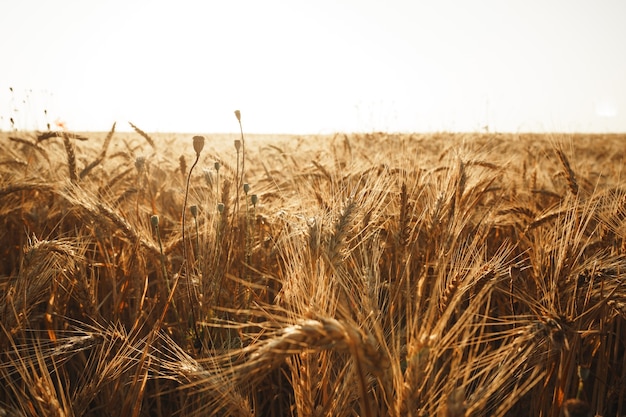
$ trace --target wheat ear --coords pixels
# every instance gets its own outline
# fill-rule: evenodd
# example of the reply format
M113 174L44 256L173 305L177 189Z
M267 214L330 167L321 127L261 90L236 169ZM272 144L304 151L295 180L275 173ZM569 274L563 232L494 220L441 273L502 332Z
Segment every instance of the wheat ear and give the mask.
M75 154L74 149L70 141L69 135L63 133L62 137L64 146L66 151L68 163L69 174L71 182L74 183L77 181L76 166L76 158Z
M262 343L252 354L249 360L242 369L251 372L276 368L289 356L300 353L309 349L333 349L350 354L354 358L358 377L363 415L369 417L371 413L371 409L367 395L367 383L365 375L366 370L377 375L381 369L387 367L388 361L375 345L371 337L365 337L358 329L332 318L320 318L303 320L295 324L284 328L278 336Z
M103 145L102 150L98 157L84 168L79 175L80 179L83 179L89 172L103 161L106 156L107 151L115 131L116 123L114 122L111 129L105 138Z
M138 134L144 138L153 149L156 149L155 143L151 136L139 128L131 122L129 122L129 124Z
M563 151L559 149L555 150L564 169L566 175L568 186L570 191L573 195L577 195L579 190L579 186L574 172L572 169L568 159Z

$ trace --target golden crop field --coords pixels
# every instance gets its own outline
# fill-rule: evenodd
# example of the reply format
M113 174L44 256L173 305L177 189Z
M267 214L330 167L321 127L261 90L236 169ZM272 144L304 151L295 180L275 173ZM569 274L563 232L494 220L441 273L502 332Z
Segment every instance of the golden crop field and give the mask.
M546 134L341 134L319 137L236 135L150 135L137 128L135 132L102 134L42 133L3 133L0 139L0 415L18 416L575 416L575 408L588 408L590 415L613 416L626 414L626 181L625 174L626 136Z

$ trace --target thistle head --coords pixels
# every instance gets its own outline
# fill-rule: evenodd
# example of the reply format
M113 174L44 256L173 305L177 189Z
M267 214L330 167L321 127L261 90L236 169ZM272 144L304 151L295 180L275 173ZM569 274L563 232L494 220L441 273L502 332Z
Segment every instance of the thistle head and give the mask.
M196 135L198 136L193 136L193 147L195 151L197 156L199 156L204 147L205 142L205 138L204 136Z
M214 169L218 172L219 172L221 165L219 161L215 161L214 164Z
M194 205L190 206L190 211L195 220L196 219L198 214L198 209L197 205Z
M159 224L159 216L157 215L152 215L150 219L152 225L155 229L158 228Z
M217 209L220 214L223 213L225 208L224 203L221 203L221 202L217 204Z
M251 197L251 202L253 206L256 206L258 202L258 198L257 194L253 194Z
M250 189L250 185L248 183L244 183L243 186L243 190L246 195L249 193Z

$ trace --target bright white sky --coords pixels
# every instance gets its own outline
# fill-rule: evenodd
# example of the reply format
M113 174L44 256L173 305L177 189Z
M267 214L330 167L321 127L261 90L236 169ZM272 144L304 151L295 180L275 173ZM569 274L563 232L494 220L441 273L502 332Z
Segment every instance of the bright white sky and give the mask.
M275 0L203 1L97 0L1 0L0 11L0 129L9 130L12 116L18 129L45 129L47 108L49 121L63 120L71 130L108 130L115 120L119 129L127 129L129 120L148 132L229 132L238 130L232 110L241 109L244 129L251 133L329 133L339 131L476 131L488 126L491 131L626 131L626 0Z

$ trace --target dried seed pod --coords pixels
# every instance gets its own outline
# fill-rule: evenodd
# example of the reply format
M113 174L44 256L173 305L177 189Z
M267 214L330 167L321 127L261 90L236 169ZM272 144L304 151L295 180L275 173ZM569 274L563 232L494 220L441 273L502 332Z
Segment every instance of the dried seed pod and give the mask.
M193 147L198 157L204 147L205 141L205 137L203 136L198 135L193 137Z

